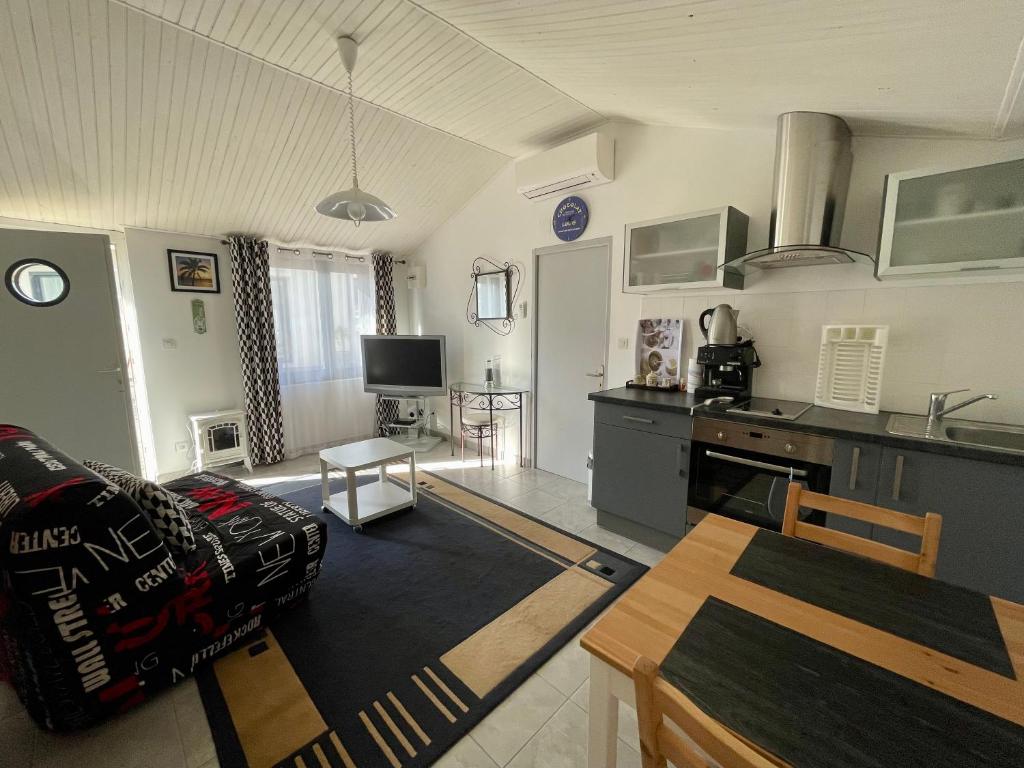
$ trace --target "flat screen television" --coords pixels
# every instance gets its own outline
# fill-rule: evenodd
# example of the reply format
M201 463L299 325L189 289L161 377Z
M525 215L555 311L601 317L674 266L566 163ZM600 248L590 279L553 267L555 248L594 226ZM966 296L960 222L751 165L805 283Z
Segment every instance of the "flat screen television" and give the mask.
M447 395L445 336L383 335L362 335L362 341L364 391L397 398Z

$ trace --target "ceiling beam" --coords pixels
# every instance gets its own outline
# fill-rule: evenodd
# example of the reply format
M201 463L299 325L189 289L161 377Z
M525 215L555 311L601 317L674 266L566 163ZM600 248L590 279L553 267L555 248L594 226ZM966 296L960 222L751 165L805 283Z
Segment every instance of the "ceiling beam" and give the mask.
M1006 135L1015 112L1019 108L1024 109L1024 104L1019 105L1021 95L1024 90L1024 38L1022 38L1016 57L1009 76L1005 92L996 116L993 131L994 137L1000 139L1008 138Z

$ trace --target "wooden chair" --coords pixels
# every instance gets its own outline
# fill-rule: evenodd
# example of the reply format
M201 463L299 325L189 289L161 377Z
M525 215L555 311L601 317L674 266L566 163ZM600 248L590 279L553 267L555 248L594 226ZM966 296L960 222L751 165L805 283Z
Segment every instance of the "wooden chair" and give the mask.
M789 483L782 530L782 534L796 537L872 559L929 577L934 577L942 522L942 516L936 513L927 513L923 518L889 509L809 491L797 483ZM881 526L921 537L919 552L911 552L847 533L800 521L797 513L802 506Z
M645 657L639 657L633 669L643 768L666 768L666 759L679 768L711 768L716 762L711 762L665 722L666 718L674 722L702 750L724 768L778 768L778 764L769 760L701 710L682 693L659 675L657 664Z

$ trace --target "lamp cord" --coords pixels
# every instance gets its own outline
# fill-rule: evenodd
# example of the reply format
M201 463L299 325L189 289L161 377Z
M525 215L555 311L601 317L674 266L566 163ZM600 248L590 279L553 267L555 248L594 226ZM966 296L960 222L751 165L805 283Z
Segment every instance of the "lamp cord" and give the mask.
M353 184L353 188L358 189L358 179L356 149L356 140L354 122L353 80L351 71L347 71L348 81L348 102L349 124L352 170Z

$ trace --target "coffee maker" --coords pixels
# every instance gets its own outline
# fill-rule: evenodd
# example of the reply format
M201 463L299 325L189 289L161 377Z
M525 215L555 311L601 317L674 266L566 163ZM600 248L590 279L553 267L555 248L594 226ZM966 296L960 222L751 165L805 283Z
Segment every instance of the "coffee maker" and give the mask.
M731 397L737 403L749 400L752 393L752 379L753 369L762 365L751 340L745 340L734 344L708 345L698 347L697 360L703 367L702 384L696 388L694 395L699 399L719 397Z
M749 400L752 393L752 371L761 364L751 339L741 340L738 335L737 326L738 311L724 303L702 313L698 324L708 344L698 348L697 361L703 366L702 383L693 393L697 398L730 397L737 403Z

